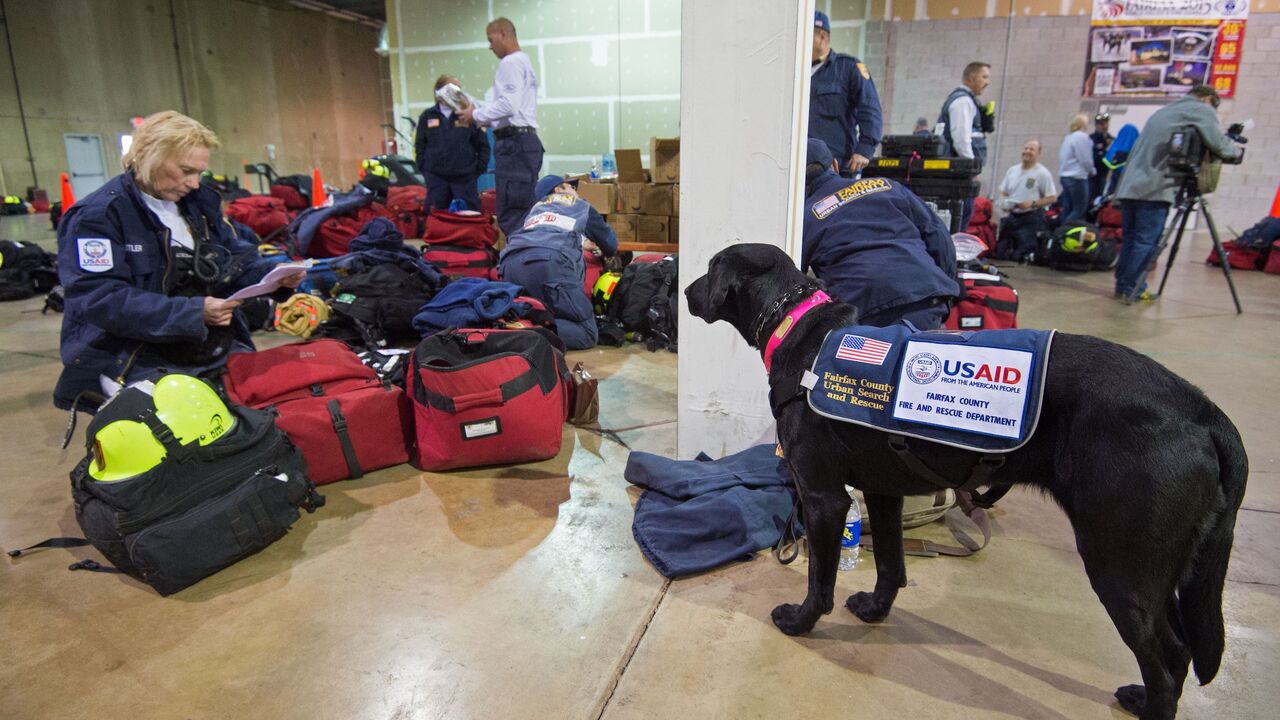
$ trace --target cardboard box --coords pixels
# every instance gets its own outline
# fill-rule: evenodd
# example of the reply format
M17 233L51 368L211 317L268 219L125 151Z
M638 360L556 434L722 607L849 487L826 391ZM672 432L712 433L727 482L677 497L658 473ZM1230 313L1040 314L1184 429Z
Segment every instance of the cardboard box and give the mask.
M647 181L646 173L641 161L641 154L639 149L616 149L615 154L617 169L617 180L618 184L629 183L643 183Z
M674 217L679 217L680 213L680 185L677 183L672 186L672 211L671 215Z
M679 179L679 162L680 138L659 138L653 137L650 144L650 166L653 183L677 183Z
M579 196L590 204L598 213L605 215L615 212L617 205L617 186L612 184L588 182L580 181L577 188Z
M617 198L615 206L617 212L628 214L638 214L642 212L643 204L647 185L643 183L633 183L629 182L617 184Z
M631 214L616 214L610 214L607 218L607 223L614 229L618 242L637 242L639 221L642 216Z
M679 244L679 217L672 217L669 226L669 242L672 244Z
M643 186L643 193L640 212L645 215L668 216L673 215L673 204L672 191L673 185L663 185L652 184Z
M646 243L655 243L664 244L669 242L670 232L670 218L664 216L638 215L637 242Z

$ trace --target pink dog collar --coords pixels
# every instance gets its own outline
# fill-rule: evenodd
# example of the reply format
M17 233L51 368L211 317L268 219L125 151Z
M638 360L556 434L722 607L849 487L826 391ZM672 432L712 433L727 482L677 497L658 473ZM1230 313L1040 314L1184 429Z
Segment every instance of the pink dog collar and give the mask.
M767 372L771 371L771 362L773 353L805 313L820 305L833 301L825 292L819 290L814 293L790 310L770 335L763 354L763 361Z

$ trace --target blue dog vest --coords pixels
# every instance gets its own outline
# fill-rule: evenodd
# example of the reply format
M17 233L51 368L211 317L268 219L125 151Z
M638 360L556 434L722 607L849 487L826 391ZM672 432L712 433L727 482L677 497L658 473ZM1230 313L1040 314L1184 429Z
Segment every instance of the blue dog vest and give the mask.
M1049 350L1054 331L1028 330L1000 330L957 332L936 331L920 332L901 324L888 327L851 326L829 332L813 365L801 380L811 409L820 415L897 434L987 453L1003 453L1017 449L1031 438L1039 419Z

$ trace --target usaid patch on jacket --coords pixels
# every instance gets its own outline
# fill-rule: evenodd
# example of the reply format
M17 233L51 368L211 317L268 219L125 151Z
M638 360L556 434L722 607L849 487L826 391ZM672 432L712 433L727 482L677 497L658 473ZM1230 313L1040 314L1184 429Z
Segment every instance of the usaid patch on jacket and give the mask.
M801 380L811 408L820 415L890 432L983 452L1007 452L1022 446L1033 434L1040 414L1046 366L1053 331L1027 330L1000 330L957 332L935 331L919 332L899 324L886 328L854 326L829 332L812 367Z
M81 269L90 272L105 272L111 270L114 266L111 242L108 238L77 238L78 263Z

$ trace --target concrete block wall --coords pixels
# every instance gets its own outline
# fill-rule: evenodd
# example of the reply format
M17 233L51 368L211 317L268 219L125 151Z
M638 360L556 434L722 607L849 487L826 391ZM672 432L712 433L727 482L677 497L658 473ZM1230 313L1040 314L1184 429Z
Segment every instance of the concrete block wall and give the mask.
M360 159L378 153L391 99L384 92L385 61L376 55L377 33L375 29L292 7L237 1L176 0L172 20L168 4L126 0L48 0L44 2L9 2L6 7L10 38L39 182L57 200L59 173L67 169L63 133L98 134L102 140L107 177L120 172L120 135L131 132L130 118L169 109L185 111L217 132L224 147L211 158L211 170L238 177L244 162L266 161L264 145L275 145L277 171L298 174L319 166L327 183L349 185L356 180ZM0 70L0 172L8 192L21 194L32 182L11 69Z
M1061 15L1006 18L978 18L905 22L870 21L866 26L866 60L881 93L887 134L909 133L920 114L936 120L944 97L958 84L963 66L972 59L992 63L992 82L982 99L997 101L1000 132L990 138L993 159L982 176L984 194L992 193L1005 170L1019 160L1020 148L1028 137L1037 137L1042 142L1042 163L1057 175L1059 150L1071 115L1078 112L1095 113L1099 101L1081 98L1089 17ZM1223 102L1219 115L1225 124L1252 118L1257 125L1249 134L1248 161L1240 167L1225 167L1219 189L1210 202L1219 224L1242 230L1268 213L1280 176L1270 160L1280 156L1280 110L1275 107L1273 79L1280 67L1280 13L1255 13L1249 18L1245 36L1244 59L1236 97Z

